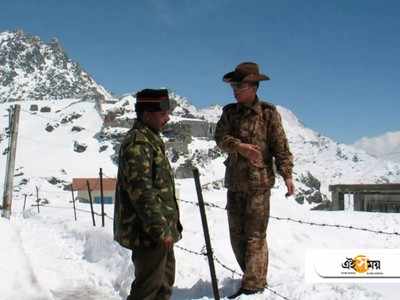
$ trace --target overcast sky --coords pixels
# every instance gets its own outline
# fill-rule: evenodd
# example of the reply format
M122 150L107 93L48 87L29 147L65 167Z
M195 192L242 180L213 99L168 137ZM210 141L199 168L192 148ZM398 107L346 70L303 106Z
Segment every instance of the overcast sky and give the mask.
M93 76L96 81L115 94L129 93L147 87L167 87L186 97L196 106L202 107L214 104L226 104L233 101L231 90L222 80L222 76L243 61L255 61L260 65L261 71L271 77L270 81L262 83L259 93L261 98L292 110L305 125L340 142L351 143L362 137L379 135L389 131L400 131L400 83L400 1L365 1L352 0L334 1L314 0L310 1L282 0L239 1L219 0L200 1L182 0L118 1L73 0L65 1L23 1L15 0L2 2L0 12L0 31L20 29L38 36L47 43L52 37L57 37L71 58L77 61Z

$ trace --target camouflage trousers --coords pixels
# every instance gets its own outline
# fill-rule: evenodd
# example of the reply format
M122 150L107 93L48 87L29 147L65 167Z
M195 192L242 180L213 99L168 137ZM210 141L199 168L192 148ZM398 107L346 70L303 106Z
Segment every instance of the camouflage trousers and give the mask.
M173 249L168 250L162 245L160 244L155 247L142 247L132 251L132 258L135 268L135 279L132 284L130 294L126 300L168 300L171 298L172 290L175 278L175 258Z
M253 290L260 288L264 288L266 284L266 280L268 264L268 251L266 237L266 232L268 223L270 207L270 190L263 192L254 193L240 192L234 192L228 190L227 205L228 218L230 234L231 245L237 261L243 272L242 284L242 288Z

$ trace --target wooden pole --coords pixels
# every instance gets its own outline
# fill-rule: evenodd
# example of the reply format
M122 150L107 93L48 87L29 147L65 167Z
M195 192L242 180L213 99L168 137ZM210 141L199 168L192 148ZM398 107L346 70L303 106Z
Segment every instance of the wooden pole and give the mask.
M102 223L102 227L106 226L105 225L104 216L104 202L103 185L103 177L102 168L100 168L99 177L100 175L100 184L101 200L101 209Z
M71 183L72 202L73 204L74 215L75 221L77 221L76 210L75 202L74 193L73 186Z
M93 203L91 193L90 185L88 179L87 181L87 185L89 197L91 211L92 217L93 226L96 226L95 220L93 207Z
M15 105L10 113L9 118L9 129L10 133L9 144L6 167L6 175L4 185L3 199L2 212L2 216L9 219L11 215L12 197L13 187L13 183L15 167L15 163L17 143L18 132L20 111L20 105Z
M37 201L37 209L39 214L40 212L39 205L40 207L39 202L38 190L39 190L37 186L36 187L36 194L37 198L36 203Z
M212 282L212 286L215 300L220 300L216 275L214 263L213 252L212 250L207 221L204 203L200 181L199 176L199 172L196 167L193 172L196 188L198 199L202 223L206 246L211 278Z
M23 213L25 211L26 203L27 196L28 195L24 194L24 200L23 209Z

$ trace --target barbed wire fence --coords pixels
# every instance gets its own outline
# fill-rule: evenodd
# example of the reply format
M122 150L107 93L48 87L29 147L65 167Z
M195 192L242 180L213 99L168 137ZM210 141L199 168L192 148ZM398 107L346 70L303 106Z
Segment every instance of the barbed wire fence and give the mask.
M321 223L308 221L286 217L270 216L270 218L279 221L284 221L291 222L304 225L313 226L337 228L340 228L348 230L354 230L368 232L376 234L400 236L400 232L393 231L393 232L386 231L348 225ZM213 259L219 266L232 274L232 279L234 276L241 277L242 274L226 264L213 253ZM208 256L204 246L200 251L192 250L179 245L175 245L176 248L189 254L204 257ZM281 294L277 291L268 285L264 288L271 293L282 299L287 300L291 299L286 296ZM205 206L211 209L217 209L222 211L226 211L226 208L210 202L204 202ZM47 204L39 205L44 208L61 209L72 209L68 207L56 206ZM200 205L196 202L180 198L179 202L195 206ZM76 210L84 213L91 214L91 211L83 209L77 208ZM105 217L110 220L113 220L113 218L105 213L104 214ZM101 216L101 213L95 212L94 211L94 215ZM37 207L34 204L32 208Z
M377 234L400 236L400 232L395 232L397 231L390 232L381 230L377 230L361 227L349 225L331 224L306 221L303 220L286 217L269 216L270 219L274 219L280 221L285 221L292 222L305 225L325 227L341 228L345 229L361 231L374 233ZM205 206L222 210L226 210L226 208L217 205L213 203L205 202ZM180 202L198 206L198 203L192 201L181 199L180 198Z

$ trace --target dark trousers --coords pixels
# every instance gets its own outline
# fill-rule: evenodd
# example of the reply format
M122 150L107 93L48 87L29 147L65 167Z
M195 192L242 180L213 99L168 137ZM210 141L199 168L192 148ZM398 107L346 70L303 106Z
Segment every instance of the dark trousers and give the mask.
M132 251L132 258L135 268L135 279L132 284L130 294L126 300L168 300L171 298L172 290L175 278L175 258L173 249L168 250L161 244L154 247L145 247L136 249Z
M253 290L265 287L268 265L268 250L266 238L266 231L268 223L270 207L270 190L261 193L233 192L228 190L227 209L230 234L231 245L237 261L243 272L242 284L242 288Z

